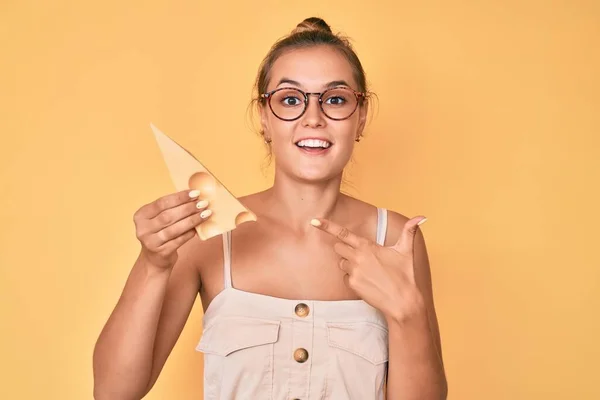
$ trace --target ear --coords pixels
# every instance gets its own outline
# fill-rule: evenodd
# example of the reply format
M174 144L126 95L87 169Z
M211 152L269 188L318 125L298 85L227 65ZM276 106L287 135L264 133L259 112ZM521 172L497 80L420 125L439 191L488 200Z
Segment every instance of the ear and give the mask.
M258 109L259 107L260 120L261 126L261 130L265 136L265 138L268 131L268 111L264 105L260 104L259 103Z
M365 100L362 105L359 106L359 123L357 133L357 138L361 137L365 127L367 119L368 113L368 102Z

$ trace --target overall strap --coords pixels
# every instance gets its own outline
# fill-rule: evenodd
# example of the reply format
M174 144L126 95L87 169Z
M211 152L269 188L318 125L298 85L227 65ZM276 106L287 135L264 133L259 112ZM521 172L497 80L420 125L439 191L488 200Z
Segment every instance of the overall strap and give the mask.
M222 235L223 237L223 248L224 262L223 266L224 286L226 288L232 288L231 269L231 230Z
M387 209L383 208L378 208L377 233L376 240L377 244L383 246L385 242L386 235L387 229Z

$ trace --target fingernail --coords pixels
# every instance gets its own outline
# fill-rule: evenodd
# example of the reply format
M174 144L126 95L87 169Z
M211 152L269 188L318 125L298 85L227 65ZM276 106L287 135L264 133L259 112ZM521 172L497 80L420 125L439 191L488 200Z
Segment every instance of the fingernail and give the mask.
M203 201L199 201L196 205L197 208L199 209L204 208L208 205L208 201L206 200L201 200Z
M419 225L420 225L427 221L427 218L425 218L423 219L416 224Z
M316 227L321 226L321 222L317 219L313 219L310 221L311 225L316 226Z
M212 211L210 210L204 210L200 215L200 217L204 219L209 217L212 213Z
M193 190L189 192L189 197L192 198L198 197L200 195L200 191L198 190Z

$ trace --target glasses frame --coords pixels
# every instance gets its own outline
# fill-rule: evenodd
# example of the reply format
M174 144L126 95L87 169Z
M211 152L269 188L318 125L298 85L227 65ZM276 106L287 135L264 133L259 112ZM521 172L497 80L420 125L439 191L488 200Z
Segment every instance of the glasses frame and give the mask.
M362 100L366 99L367 94L363 92L358 92L351 88L344 86L339 86L328 89L323 92L305 92L302 90L295 87L282 87L260 95L260 98L267 101L269 107L274 116L283 121L293 121L297 120L303 116L308 108L309 98L312 95L318 97L319 106L324 115L331 120L340 121L350 118L358 108ZM355 108L352 111L346 118L333 118L326 113L323 107L323 96L329 92L337 89L346 89L352 92L357 100ZM274 94L283 90L294 90L302 94L304 98L304 108L302 112L299 116L290 119L282 118L275 113L271 104L271 100Z

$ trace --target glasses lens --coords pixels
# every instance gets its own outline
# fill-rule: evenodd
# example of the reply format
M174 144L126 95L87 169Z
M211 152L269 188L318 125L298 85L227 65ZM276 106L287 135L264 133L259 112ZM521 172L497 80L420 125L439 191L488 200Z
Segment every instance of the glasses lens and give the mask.
M344 119L349 117L355 110L357 106L357 98L352 90L345 88L336 88L327 91L323 96L322 103L322 107L325 114L332 119Z
M276 116L282 119L289 120L297 118L303 113L305 106L305 99L303 94L299 90L293 89L282 89L272 94L270 101L270 105L273 112Z

